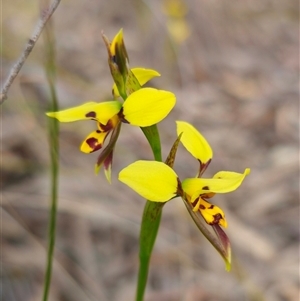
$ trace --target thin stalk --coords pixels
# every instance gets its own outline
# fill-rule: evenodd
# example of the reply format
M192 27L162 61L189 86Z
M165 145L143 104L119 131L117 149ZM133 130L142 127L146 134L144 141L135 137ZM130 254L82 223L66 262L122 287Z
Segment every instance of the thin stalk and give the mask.
M47 259L44 284L43 297L42 301L47 301L48 299L51 281L53 260L56 232L57 205L58 197L58 186L59 164L59 127L57 119L48 118L48 130L50 149L51 173L50 177L51 185L51 189L50 193L51 197L50 212L48 228L48 242ZM58 103L55 85L55 49L53 33L49 22L45 29L46 62L45 66L47 79L50 91L50 96L51 102L49 110L54 111L58 111Z
M24 49L16 63L13 66L10 71L10 73L8 77L2 87L0 93L0 105L7 99L7 95L8 91L14 80L18 74L26 60L36 44L37 41L45 26L47 22L51 17L60 3L61 0L53 0L53 2L49 8L45 10L44 11L41 15L41 17L31 37L28 41Z
M147 201L145 205L142 220L139 241L140 245L139 256L140 263L139 267L138 280L136 294L136 301L143 301L148 277L149 266L152 252L157 235L160 223L164 203L159 203ZM153 126L142 128L142 130L146 137L151 147L154 157L156 161L162 161L161 148L159 133L156 125Z
M149 267L152 252L158 231L160 223L162 213L162 209L165 203L159 203L147 201L144 209L141 228L140 233L140 250L139 255L140 263L138 277L138 281L136 295L136 301L141 301L143 300L146 287L147 283Z

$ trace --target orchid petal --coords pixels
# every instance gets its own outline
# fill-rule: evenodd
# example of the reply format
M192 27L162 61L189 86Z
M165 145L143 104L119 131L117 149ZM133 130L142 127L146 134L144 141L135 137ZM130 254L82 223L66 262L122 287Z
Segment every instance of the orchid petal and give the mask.
M97 131L94 131L86 137L86 138L82 143L80 149L82 152L87 153L91 153L96 151L102 148L104 141L108 134L108 132L100 132L99 130L95 130Z
M197 159L203 164L207 163L208 161L212 159L213 155L213 152L209 144L205 138L190 124L186 122L182 121L176 121L177 125L177 135L183 133L181 140L181 141L186 149Z
M201 178L191 178L185 179L182 183L182 187L186 194L190 196L199 195L212 192L215 193L227 193L236 190L241 184L246 176L250 173L250 168L246 168L243 174L234 172L220 172L215 175L214 178L209 179Z
M205 220L209 225L218 224L224 227L225 229L227 226L227 222L225 218L225 215L222 209L217 206L210 203L202 199L199 200L200 204L199 209L202 215Z
M141 86L148 82L149 81L153 78L155 77L159 77L161 75L156 70L144 68L132 68L131 70L135 76L138 80Z
M161 162L151 161L145 161L141 160L137 161L123 169L119 174L119 180L131 188L143 197L150 201L161 202L165 202L169 200L177 195L178 182L176 173L174 172L172 168Z
M107 102L98 103L94 102L89 102L79 106L71 108L56 112L49 112L45 114L49 117L57 118L60 122L72 122L82 120L96 120L105 125L108 121L110 119L119 112L122 106L120 102L116 101L109 101Z
M176 98L174 94L168 91L159 90L151 88L143 88L131 94L124 103L123 108L124 122L128 122L132 125L143 127L150 126L159 122L166 117L174 106L176 101Z

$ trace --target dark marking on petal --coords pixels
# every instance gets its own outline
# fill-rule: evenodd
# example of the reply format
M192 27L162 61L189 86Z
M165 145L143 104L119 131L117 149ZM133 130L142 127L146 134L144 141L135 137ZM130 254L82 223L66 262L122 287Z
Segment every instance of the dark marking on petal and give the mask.
M209 209L213 209L214 207L214 205L212 203L210 207L207 208Z
M192 202L192 206L195 207L197 204L199 200L199 197L197 198Z
M102 145L103 144L99 144L97 139L93 137L89 138L86 141L86 142L92 150L91 149L91 153L100 149L101 149Z
M100 123L99 122L99 126L103 132L110 132L114 127L113 121L111 119L106 123L108 124L104 125Z
M208 192L210 193L201 194L202 199L206 200L207 199L211 198L216 194L212 192Z
M123 109L122 107L118 114L120 120L124 123L130 124L129 123L131 122L128 122L125 118L123 111Z
M214 219L210 224L210 225L219 224L221 219L223 219L222 215L219 213L213 216L214 218Z
M201 188L203 189L201 190L209 190L209 186L205 186Z
M102 132L100 130L96 130L96 133L100 134Z
M89 112L86 114L84 115L88 118L96 118L96 112L92 111L90 112Z
M205 210L207 208L202 204L201 203L199 208L203 210Z

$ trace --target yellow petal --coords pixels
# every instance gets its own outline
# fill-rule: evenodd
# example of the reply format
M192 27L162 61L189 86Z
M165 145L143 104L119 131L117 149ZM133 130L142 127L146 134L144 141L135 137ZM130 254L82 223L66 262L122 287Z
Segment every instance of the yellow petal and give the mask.
M246 168L243 174L235 172L229 171L221 171L217 173L213 176L213 178L218 179L236 179L241 177L242 176L246 177L245 176L250 174L250 168Z
M91 153L98 150L102 148L103 144L105 139L108 134L108 132L93 131L92 133L88 135L81 145L80 150L85 153Z
M205 220L209 225L218 224L224 227L225 229L227 226L227 222L225 218L225 215L222 209L215 205L211 204L208 202L202 199L200 199L200 207L199 209L202 215Z
M165 202L169 200L177 195L177 185L178 187L177 177L176 173L170 167L165 164L161 162L151 161L146 161L140 160L128 166L122 170L119 174L119 180L131 188L143 197L151 201L160 202Z
M243 174L234 172L224 172L224 171L217 173L214 177L210 179L200 178L195 178L185 179L182 183L182 188L187 194L193 198L195 198L197 194L199 195L212 192L215 193L226 193L231 192L237 189L241 184L246 176L250 173L250 169L246 168Z
M150 80L155 77L157 77L161 75L156 71L152 69L140 68L132 68L131 70L134 75L137 79L140 85L142 86ZM114 82L113 89L113 94L116 98L120 96L119 92L115 83Z
M148 82L150 80L155 77L159 77L160 75L158 72L152 69L140 68L132 68L131 70L135 76L138 80L141 86Z
M71 108L56 112L49 112L45 114L49 117L50 117L58 119L61 122L72 122L80 120L88 119L92 119L91 117L87 116L86 116L89 112L93 111L98 104L97 102L88 102L76 107Z
M159 90L151 88L143 88L131 94L123 104L123 113L125 120L129 122L130 124L142 127L150 126L159 122L166 117L171 110L174 106L176 102L176 98L174 94L168 91Z
M56 112L49 112L45 114L49 117L57 118L60 122L72 122L82 120L92 120L90 119L96 120L105 125L107 124L108 120L118 113L121 108L121 103L117 101L110 101L106 102L99 103L91 102L75 107Z
M186 122L182 121L176 121L177 125L177 135L181 134L182 133L181 141L186 149L197 159L201 161L200 162L204 164L208 162L213 156L213 152L209 144L203 136L190 124Z
M114 56L116 54L115 49L116 51L116 46L119 42L119 44L123 43L123 29L120 29L120 30L115 36L112 42L111 41L110 50L112 55Z

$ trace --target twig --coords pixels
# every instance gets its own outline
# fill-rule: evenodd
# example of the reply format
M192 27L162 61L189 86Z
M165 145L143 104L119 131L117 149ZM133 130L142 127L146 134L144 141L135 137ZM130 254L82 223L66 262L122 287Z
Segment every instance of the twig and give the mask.
M8 91L14 80L18 74L26 60L29 55L34 47L40 35L43 30L45 25L56 9L61 1L62 0L53 0L53 2L51 5L45 12L41 17L30 39L29 39L25 48L18 60L12 68L8 77L1 90L0 97L0 105L7 99L7 95Z

